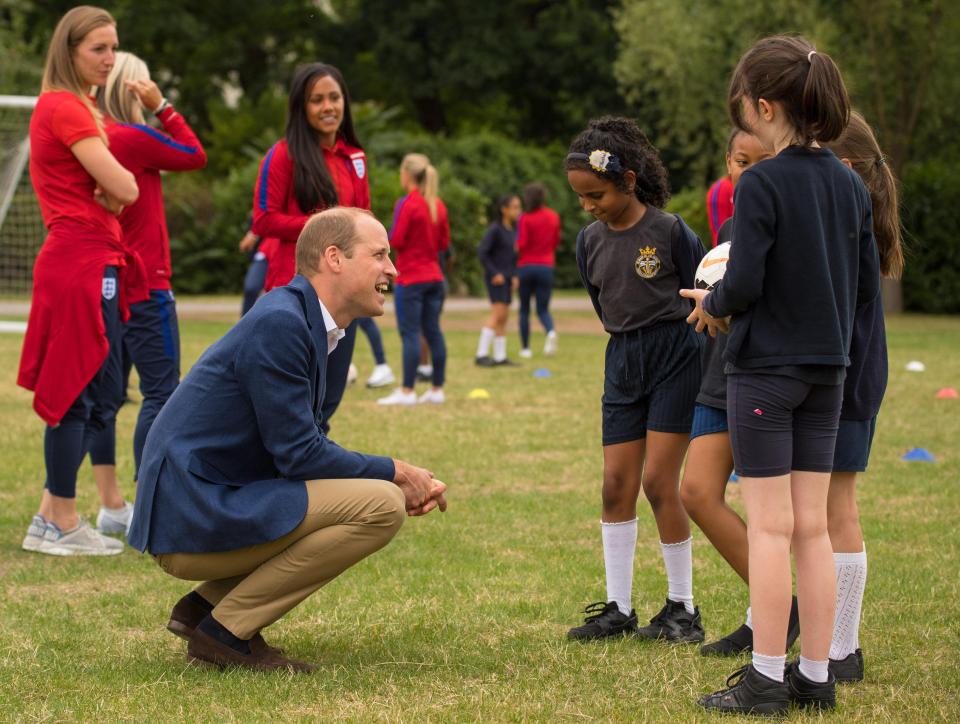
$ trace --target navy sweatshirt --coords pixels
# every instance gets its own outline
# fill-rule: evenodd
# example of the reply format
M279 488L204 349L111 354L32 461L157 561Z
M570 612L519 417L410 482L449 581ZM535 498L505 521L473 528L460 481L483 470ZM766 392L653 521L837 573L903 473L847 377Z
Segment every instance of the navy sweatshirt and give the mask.
M502 273L508 280L514 276L517 256L515 246L517 235L517 228L509 229L500 222L493 222L487 229L478 250L478 256L488 277L492 277Z
M872 229L872 212L869 196L859 176L845 166L827 149L792 146L744 171L735 192L734 239L725 276L704 301L704 309L714 317L733 316L724 359L741 370L808 365L849 366L851 337L856 308L874 300L879 294L879 259Z

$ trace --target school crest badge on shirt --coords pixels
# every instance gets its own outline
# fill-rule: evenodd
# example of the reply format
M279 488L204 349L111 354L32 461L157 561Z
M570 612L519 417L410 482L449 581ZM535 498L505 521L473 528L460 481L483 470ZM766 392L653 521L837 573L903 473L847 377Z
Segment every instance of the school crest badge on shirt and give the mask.
M116 296L117 288L117 279L110 277L104 277L102 280L102 295L105 300L110 301Z
M639 249L639 255L635 261L635 271L641 278L650 279L656 276L661 267L661 262L656 253L656 247L645 246Z
M364 178L366 173L365 159L363 155L350 156L355 171L359 179Z

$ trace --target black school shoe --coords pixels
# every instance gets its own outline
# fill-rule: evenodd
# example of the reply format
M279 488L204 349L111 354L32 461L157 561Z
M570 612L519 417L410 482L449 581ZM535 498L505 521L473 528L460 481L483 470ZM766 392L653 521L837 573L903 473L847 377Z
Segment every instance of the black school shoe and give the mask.
M818 710L827 710L836 708L836 699L835 692L836 678L832 673L828 673L828 681L822 683L810 681L801 673L798 660L787 664L784 677L788 687L790 701L794 703L801 708L812 708Z
M587 614L583 626L571 628L567 633L568 638L581 641L593 640L630 634L636 632L637 617L635 611L631 610L630 615L624 615L614 601L607 602L601 601L588 605L583 612Z
M484 356L480 357L475 357L475 365L482 367L491 367L495 366L494 360L488 356Z
M637 629L635 635L640 638L655 640L664 640L681 643L698 643L704 641L704 632L698 607L692 614L687 611L684 604L667 599L664 607L650 621L649 625Z
M852 653L843 659L837 660L829 659L829 671L836 679L836 683L851 683L863 681L864 675L864 662L862 650L858 648Z
M701 647L700 654L706 656L735 656L752 651L753 635L752 629L743 623L738 629L716 641ZM789 651L799 636L800 631L799 624L798 603L795 595L792 600L788 628L788 632L785 651Z
M778 682L763 675L750 664L736 671L727 678L727 688L702 697L698 702L705 710L723 713L735 713L766 716L784 716L789 708L790 696L787 682Z

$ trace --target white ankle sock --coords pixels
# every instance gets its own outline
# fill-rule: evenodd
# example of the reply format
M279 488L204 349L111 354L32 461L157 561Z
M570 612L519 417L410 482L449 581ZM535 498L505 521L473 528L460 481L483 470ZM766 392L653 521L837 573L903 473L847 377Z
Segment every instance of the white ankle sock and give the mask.
M751 607L747 607L745 625L752 630L752 611Z
M835 619L829 657L836 660L844 659L859 647L858 635L862 604L867 574L867 560L865 546L861 553L834 553L836 580L836 598Z
M818 683L824 683L828 680L829 672L828 667L829 663L828 660L818 661L807 659L801 655L799 658L799 669L801 674L808 680Z
M484 326L481 330L476 356L479 357L485 357L489 356L490 348L495 336L495 333L493 329Z
M778 656L768 656L760 654L754 651L752 654L752 663L754 668L760 673L769 678L779 682L783 682L786 655Z
M668 584L668 598L673 601L683 602L688 613L694 614L693 597L692 564L692 536L684 541L677 543L661 543L661 547L667 574Z
M637 536L637 518L624 522L601 522L608 601L615 601L623 614L629 615L632 609L632 589L633 565Z
M494 350L493 359L496 361L501 361L506 359L507 340L506 336L494 337L493 346Z

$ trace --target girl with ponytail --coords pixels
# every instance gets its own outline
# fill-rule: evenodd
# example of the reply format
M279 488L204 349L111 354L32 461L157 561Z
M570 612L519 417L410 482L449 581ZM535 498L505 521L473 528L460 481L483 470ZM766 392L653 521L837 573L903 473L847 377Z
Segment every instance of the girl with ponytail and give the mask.
M445 400L443 389L445 378L446 348L439 322L445 296L442 271L437 256L450 246L450 231L446 207L438 195L439 175L426 155L415 153L405 155L400 167L400 182L407 194L397 201L390 237L391 243L396 252L396 265L399 272L395 289L395 303L403 354L403 385L378 403L384 405L410 405L418 403L441 403ZM418 398L414 389L420 353L420 335L425 338L430 349L433 366L430 389Z
M730 330L726 350L728 424L735 463L747 512L748 566L753 633L752 662L728 680L728 687L699 699L708 710L766 715L785 714L791 702L805 708L834 708L836 676L829 669L829 652L834 619L835 577L826 508L855 314L879 295L879 264L869 194L860 178L820 144L838 140L850 120L850 106L844 82L834 61L801 37L777 36L758 41L740 60L731 80L728 98L733 124L756 135L775 155L744 172L737 187L731 253L724 278L711 291L688 289L680 293L697 304L689 321L712 334ZM798 661L786 665L785 646L791 602L791 551L795 557L800 619L801 653Z

